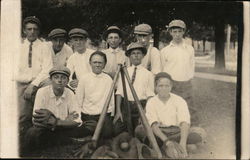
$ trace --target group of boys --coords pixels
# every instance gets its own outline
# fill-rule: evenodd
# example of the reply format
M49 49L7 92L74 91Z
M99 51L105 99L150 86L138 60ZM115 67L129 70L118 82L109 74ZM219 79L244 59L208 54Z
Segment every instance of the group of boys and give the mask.
M88 32L80 28L73 28L68 33L63 29L58 28L53 30L48 34L49 42L43 42L38 38L41 24L38 18L33 16L24 18L23 25L23 31L26 36L22 44L22 49L19 58L18 74L16 78L18 93L19 111L19 123L20 145L24 153L45 145L45 146L56 140L68 139L64 137L85 137L94 133L97 123L112 84L114 76L119 65L125 65L134 88L142 106L145 110L145 114L160 145L164 144L169 145L172 141L171 136L180 137L177 140L183 148L187 157L187 143L199 143L201 139L190 140L189 135L192 130L193 118L196 114L192 100L192 79L194 75L194 51L193 47L185 43L183 38L186 28L185 22L178 20L174 20L170 22L168 30L173 39L170 44L160 51L151 45L150 41L152 37L152 28L147 24L140 24L134 27L134 31L136 42L131 43L125 52L120 46L124 38L124 33L116 26L111 26L103 33L103 37L108 45L108 49L96 51L88 48L86 44L88 36ZM101 134L101 138L110 138L128 130L126 123L124 123L125 114L124 107L124 90L120 74L113 96L110 102ZM144 142L146 138L145 132L141 125L140 118L136 104L130 89L126 87L127 100L131 110L132 128L135 134L140 140ZM65 44L68 36L72 48ZM126 86L129 86L126 80Z

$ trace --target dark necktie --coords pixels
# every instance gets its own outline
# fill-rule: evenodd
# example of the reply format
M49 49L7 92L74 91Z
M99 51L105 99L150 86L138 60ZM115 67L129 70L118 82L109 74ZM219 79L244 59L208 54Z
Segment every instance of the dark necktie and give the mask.
M137 67L136 68L135 66L134 71L132 75L132 85L134 82L136 77L136 73Z
M33 42L31 42L29 46L29 51L28 60L29 68L33 67L32 66L32 48Z

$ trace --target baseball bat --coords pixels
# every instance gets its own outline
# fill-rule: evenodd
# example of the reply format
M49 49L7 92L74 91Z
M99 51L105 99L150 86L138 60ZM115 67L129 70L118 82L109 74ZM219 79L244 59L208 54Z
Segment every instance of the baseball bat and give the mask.
M111 98L113 94L113 92L115 88L115 86L117 82L119 73L121 69L121 65L118 65L117 71L116 71L113 82L110 89L109 93L105 102L97 124L94 134L92 138L92 141L97 142L98 138L99 140L100 133L104 123L105 118L108 108Z
M143 125L146 131L146 133L148 137L148 138L152 145L154 150L157 152L158 158L162 158L162 154L160 149L158 145L152 130L149 124L142 108L142 106L136 93L129 76L128 72L126 68L126 66L125 66L121 69L123 69L125 76L127 80L133 96L136 103L136 105L138 109L140 116L142 120Z

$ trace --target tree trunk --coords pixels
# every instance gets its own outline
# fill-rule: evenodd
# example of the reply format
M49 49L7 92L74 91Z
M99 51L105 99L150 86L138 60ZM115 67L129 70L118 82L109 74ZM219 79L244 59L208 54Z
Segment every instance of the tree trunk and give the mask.
M206 39L204 37L202 41L203 41L203 53L205 53L205 49Z
M229 56L230 52L230 46L231 32L231 27L229 23L227 26L227 35L226 44L227 44L226 48L226 52Z
M154 47L158 48L159 46L159 27L158 26L154 26L153 28L153 32L154 38L153 36L154 42Z
M224 32L225 24L223 20L218 20L216 24L215 22L215 68L217 68L224 69L225 67L225 58L224 51L225 43L224 45L225 40L225 36Z

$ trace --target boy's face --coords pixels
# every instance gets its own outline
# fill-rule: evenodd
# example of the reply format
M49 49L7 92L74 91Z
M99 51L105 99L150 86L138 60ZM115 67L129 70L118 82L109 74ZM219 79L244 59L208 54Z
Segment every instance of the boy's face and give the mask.
M29 41L31 42L35 41L38 37L39 33L39 28L37 24L33 23L27 23L25 26L23 31Z
M151 34L146 35L140 34L135 34L136 40L140 43L145 47L148 45L151 38Z
M53 45L53 50L56 52L62 51L60 50L62 49L65 42L65 38L61 37L55 37L57 38L53 38L51 41Z
M92 72L96 74L98 74L102 73L103 68L104 70L105 65L105 61L103 57L99 55L94 55L91 59L90 64L92 68Z
M141 50L139 49L135 49L131 51L129 58L131 63L136 66L141 64L141 62L144 56Z
M172 37L174 42L178 42L177 43L182 41L182 40L184 33L185 33L183 28L174 28L170 29L170 34Z
M52 85L54 89L62 89L68 84L68 80L69 80L67 76L63 74L60 73L56 73L51 76Z
M121 44L121 39L118 33L109 33L107 38L107 42L111 48L116 49L118 46L119 48L120 42Z
M157 94L161 97L167 97L169 94L172 88L172 82L167 78L161 78L156 82L156 86L155 90Z
M72 37L71 40L70 40L73 46L76 51L80 51L86 48L86 45L87 39L82 37Z

